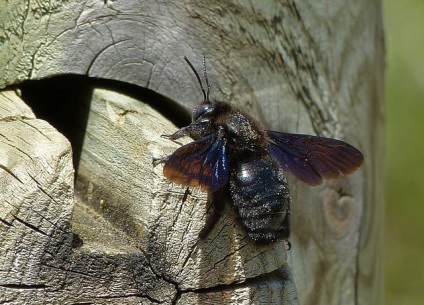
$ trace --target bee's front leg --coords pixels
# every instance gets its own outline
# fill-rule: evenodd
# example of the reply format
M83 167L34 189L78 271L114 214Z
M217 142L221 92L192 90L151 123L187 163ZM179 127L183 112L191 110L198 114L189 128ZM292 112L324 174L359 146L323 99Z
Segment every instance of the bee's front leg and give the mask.
M190 131L189 127L191 126L187 126L180 129L174 133L169 135L167 134L162 134L161 137L164 138L169 139L173 141L178 139L182 137L190 135Z
M172 134L162 134L161 137L164 138L174 141L182 137L191 135L190 134L190 126L187 126L180 129L174 133ZM161 163L165 163L169 158L171 156L166 156L162 157L154 157L152 158L152 162L153 166L155 166Z

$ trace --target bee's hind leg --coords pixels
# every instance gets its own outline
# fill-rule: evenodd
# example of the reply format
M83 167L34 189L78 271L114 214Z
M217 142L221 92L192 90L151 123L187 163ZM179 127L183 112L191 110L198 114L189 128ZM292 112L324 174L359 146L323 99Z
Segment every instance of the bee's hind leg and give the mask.
M224 191L220 190L209 195L209 204L208 211L206 215L206 219L205 224L199 234L199 239L205 239L210 233L222 215L225 207L225 198Z

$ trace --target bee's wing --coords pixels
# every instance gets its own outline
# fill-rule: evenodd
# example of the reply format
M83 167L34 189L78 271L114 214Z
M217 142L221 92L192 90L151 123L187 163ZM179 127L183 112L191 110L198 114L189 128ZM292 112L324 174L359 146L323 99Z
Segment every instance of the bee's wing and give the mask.
M266 131L270 139L269 148L270 153L284 170L296 176L296 177L310 185L315 186L322 183L323 179L333 179L338 177L340 173L347 174L351 173L359 167L363 161L363 156L361 152L352 146L342 141L334 139L307 135L294 134L271 131Z
M169 156L165 163L163 171L165 177L173 182L189 186L200 186L205 191L213 192L219 190L227 183L229 174L229 162L226 153L226 140L220 133L215 133L201 138L195 141L185 145L176 150L173 154Z

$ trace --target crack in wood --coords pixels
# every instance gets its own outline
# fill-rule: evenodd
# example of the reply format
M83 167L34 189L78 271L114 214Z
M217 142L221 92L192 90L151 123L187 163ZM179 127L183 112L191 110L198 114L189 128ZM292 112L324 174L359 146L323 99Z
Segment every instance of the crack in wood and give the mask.
M23 184L22 180L21 180L9 169L5 166L1 164L0 163L0 168L7 172L10 175L17 180L22 184Z
M45 289L51 287L43 283L41 284L15 284L11 283L9 284L0 284L0 288L1 287L12 289L27 289L31 290L31 289L35 290L40 289Z
M33 129L48 140L48 141L52 142L52 139L47 136L46 133L41 130L37 127L33 125L26 121L20 121L24 124L25 124Z
M137 297L140 298L146 298L150 301L154 303L163 303L163 301L161 301L150 296L145 294L139 294L135 293L135 294L122 295L110 296L98 296L95 298L102 299L120 299Z
M80 275L84 276L88 278L94 278L103 280L107 280L107 278L105 277L100 276L96 276L92 274L85 273L83 272L65 268L63 267L55 266L43 263L42 264L43 266L54 269L62 271L66 273L71 273Z
M13 224L9 222L2 218L0 218L0 221L4 224L8 226L13 226Z
M233 291L237 289L246 288L254 286L263 285L269 285L270 282L274 281L278 281L284 283L289 281L290 277L288 271L288 266L286 265L281 268L255 277L254 277L239 281L235 281L231 283L226 284L222 284L211 287L203 288L199 288L179 289L177 285L177 289L180 294L187 293L199 293L203 294L208 293L213 293L229 291Z
M32 230L45 236L49 236L48 234L34 225L31 224L16 216L17 215L12 215L13 218L19 222Z
M55 197L53 197L45 190L41 186L37 179L30 174L28 174L32 180L36 183L38 189L50 199L55 203L59 203L53 198Z
M209 270L205 270L205 274L207 274L209 272L214 272L212 271L216 268L215 267L228 259L229 259L230 261L232 256L241 252L241 250L247 246L247 244L243 244L241 247L235 248L233 248L235 249L221 258L223 259L218 260L215 262L214 263Z

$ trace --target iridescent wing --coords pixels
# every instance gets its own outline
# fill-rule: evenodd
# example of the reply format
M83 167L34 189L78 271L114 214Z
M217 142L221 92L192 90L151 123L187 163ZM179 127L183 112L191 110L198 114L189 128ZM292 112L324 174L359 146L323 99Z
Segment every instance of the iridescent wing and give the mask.
M201 138L195 141L185 145L176 150L173 154L169 156L165 163L163 171L165 177L173 182L189 186L200 186L203 191L213 192L219 190L227 183L229 175L229 162L226 153L226 141L224 137L217 132Z
M270 139L269 148L270 153L280 165L284 171L291 173L302 181L313 186L319 185L325 179L333 179L338 177L340 173L347 174L351 173L357 169L363 162L363 156L361 152L349 144L339 140L328 138L306 135L294 134L272 131L266 131Z

